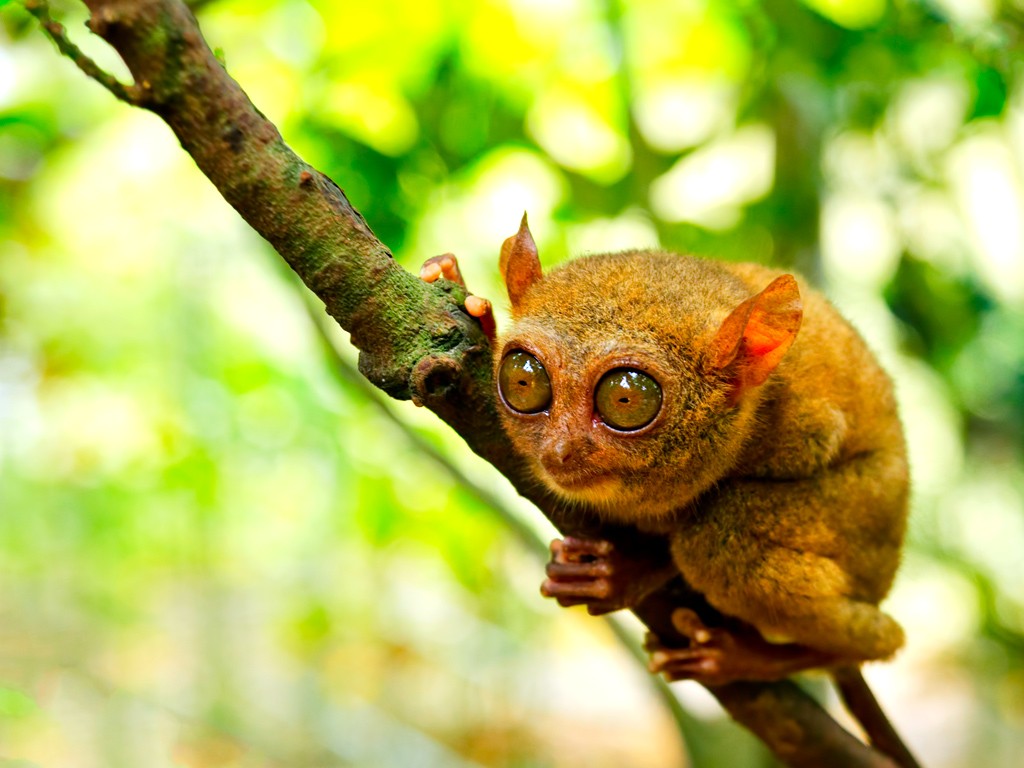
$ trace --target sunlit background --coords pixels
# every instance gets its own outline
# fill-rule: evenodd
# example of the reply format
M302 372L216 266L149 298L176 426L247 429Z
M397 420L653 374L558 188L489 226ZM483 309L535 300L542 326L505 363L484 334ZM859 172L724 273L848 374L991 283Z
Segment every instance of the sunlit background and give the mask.
M602 622L540 599L541 560L453 470L487 491L544 539L549 532L539 515L430 416L405 403L380 404L345 368L355 357L266 246L216 194L158 118L122 105L59 56L16 0L0 2L0 766L71 768L309 766L681 766L761 766L772 762L692 683L672 686L687 711L686 740L645 674ZM526 209L547 265L577 253L652 245L802 269L858 325L896 379L911 448L915 490L908 554L887 608L906 626L910 643L893 664L869 668L870 678L899 728L928 766L1019 766L1024 748L1024 4L1017 0L745 0L408 0L224 0L195 4L203 29L229 70L303 157L335 178L407 268L445 250L457 253L474 291L498 298L497 249ZM83 29L84 8L62 1L54 8L80 44L112 72L127 77L113 53ZM341 367L324 342L322 326L341 349Z

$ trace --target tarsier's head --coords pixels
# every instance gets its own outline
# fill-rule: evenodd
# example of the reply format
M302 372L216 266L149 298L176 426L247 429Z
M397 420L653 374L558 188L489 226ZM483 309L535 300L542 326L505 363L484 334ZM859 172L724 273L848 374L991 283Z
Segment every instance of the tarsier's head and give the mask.
M683 506L730 471L752 426L752 416L761 388L795 338L801 319L800 293L792 276L779 277L754 297L735 276L716 263L660 252L630 252L578 258L543 276L535 245L524 218L518 233L503 244L500 267L510 298L513 322L499 343L495 360L499 405L505 429L519 452L532 462L538 477L557 494L570 501L584 503L613 518L659 517Z

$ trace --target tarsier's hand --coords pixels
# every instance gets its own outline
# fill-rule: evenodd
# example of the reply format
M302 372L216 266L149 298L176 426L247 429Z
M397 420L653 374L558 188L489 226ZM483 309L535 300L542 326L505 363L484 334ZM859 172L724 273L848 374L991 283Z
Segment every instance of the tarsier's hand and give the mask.
M419 277L426 282L431 283L442 277L465 288L465 283L458 266L457 258L453 254L448 253L432 257L425 262L419 271ZM473 295L468 295L463 306L468 314L478 319L486 335L493 341L496 334L496 330L491 303L486 299Z
M663 646L656 636L649 632L644 648L651 654L649 668L652 673L662 673L670 681L689 679L711 686L742 680L772 681L784 678L797 671L830 665L838 660L834 657L797 644L773 644L768 642L752 627L730 629L706 626L694 611L682 608L674 612L672 618L675 628L690 641L686 648L670 648Z
M651 558L633 559L616 549L611 542L605 540L566 537L552 541L550 547L552 557L546 568L547 579L542 583L541 591L544 596L555 598L561 606L586 605L590 614L597 615L635 606L648 594L667 580L676 571L671 563L664 567L652 569Z

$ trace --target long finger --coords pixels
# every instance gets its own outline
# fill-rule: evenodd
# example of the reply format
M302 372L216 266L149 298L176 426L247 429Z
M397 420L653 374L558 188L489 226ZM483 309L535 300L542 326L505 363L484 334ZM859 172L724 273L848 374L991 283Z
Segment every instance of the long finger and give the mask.
M570 562L552 561L547 564L545 569L548 577L556 581L573 581L590 580L611 577L613 568L607 561L595 561L579 563Z
M541 594L546 597L590 598L600 600L608 598L611 593L611 586L607 580L602 579L574 582L560 582L547 579L541 584Z

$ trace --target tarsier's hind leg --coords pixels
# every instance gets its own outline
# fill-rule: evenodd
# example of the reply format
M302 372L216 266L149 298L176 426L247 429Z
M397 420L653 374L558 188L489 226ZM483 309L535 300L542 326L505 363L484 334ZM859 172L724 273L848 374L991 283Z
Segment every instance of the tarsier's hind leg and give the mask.
M834 559L820 554L762 543L761 547L752 552L747 578L722 598L733 602L722 610L756 626L764 637L771 642L796 643L852 661L863 661L888 658L903 644L903 631L897 623L874 604L856 597L851 577ZM735 613L729 610L735 605Z
M830 557L778 546L763 540L725 564L719 558L708 563L709 569L715 569L726 577L706 591L709 602L721 611L756 627L764 638L771 643L795 643L854 662L888 658L903 644L903 632L897 623L871 603L856 599L852 594L849 575Z
M687 581L719 611L756 627L770 643L796 643L854 662L890 657L903 643L903 633L895 621L875 607L888 590L897 564L905 516L905 482L898 482L901 458L880 452L862 455L807 478L737 480L710 496L691 523L673 537L673 555Z

